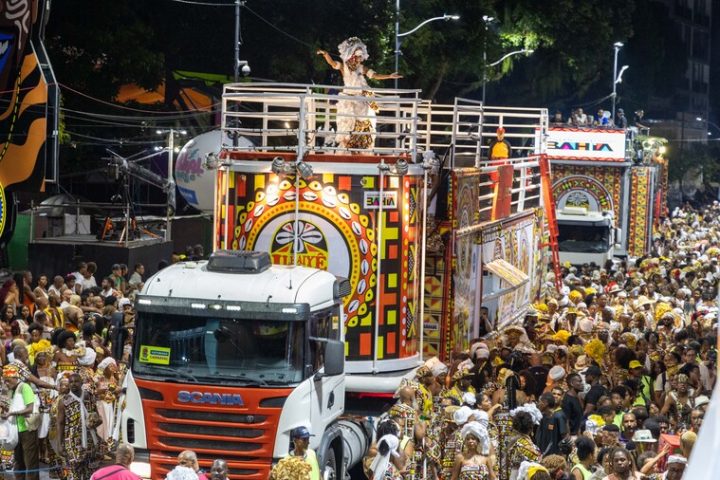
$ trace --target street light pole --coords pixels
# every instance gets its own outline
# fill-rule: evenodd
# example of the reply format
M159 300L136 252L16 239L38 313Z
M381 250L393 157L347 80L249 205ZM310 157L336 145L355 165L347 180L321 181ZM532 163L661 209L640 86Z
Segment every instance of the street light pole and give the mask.
M441 16L429 18L425 20L409 31L402 33L399 32L400 24L400 0L396 0L396 18L395 49L395 72L398 72L399 68L399 57L401 53L400 46L400 38L410 35L429 23L440 20L450 21L451 20L458 20L461 16L454 14L444 14ZM398 89L398 79L395 79L393 88Z
M234 61L234 81L235 83L239 82L240 64L240 24L241 4L241 0L235 0L235 41L234 52L235 56Z
M618 58L619 50L625 45L621 42L616 42L614 45L614 59L613 78L613 82L612 86L613 90L612 97L612 115L611 122L615 123L616 107L617 83L617 76Z
M483 71L483 79L482 100L482 104L485 105L485 96L486 86L487 82L486 77L487 68L496 66L508 58L516 55L523 54L529 55L535 52L533 49L527 49L523 48L523 49L510 52L504 55L496 61L489 64L487 64L486 53L484 50L483 55L483 62L484 66Z
M483 39L483 67L482 90L482 103L483 107L485 106L486 96L487 70L487 44L488 30L489 24L495 20L494 17L488 16L486 15L482 17L485 29L485 33Z
M395 39L394 72L398 72L399 68L400 42L400 0L396 0L396 11L395 34ZM398 87L398 81L397 77L394 81L394 87L397 91Z

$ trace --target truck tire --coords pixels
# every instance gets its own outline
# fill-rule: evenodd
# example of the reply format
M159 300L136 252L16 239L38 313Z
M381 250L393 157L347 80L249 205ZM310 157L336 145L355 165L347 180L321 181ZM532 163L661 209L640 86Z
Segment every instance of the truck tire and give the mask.
M321 478L325 480L337 480L338 478L336 457L334 448L331 447L326 453L321 471Z

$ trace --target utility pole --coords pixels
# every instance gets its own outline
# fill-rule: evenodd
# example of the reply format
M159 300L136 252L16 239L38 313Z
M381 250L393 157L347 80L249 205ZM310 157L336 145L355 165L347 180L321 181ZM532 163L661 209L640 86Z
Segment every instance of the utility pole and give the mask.
M395 52L394 61L395 59L394 68L394 72L398 72L399 70L400 43L400 0L396 0L396 11L395 34ZM394 89L398 90L398 80L397 77L394 81Z
M240 68L240 24L241 4L241 0L235 0L235 32L234 59L234 81L236 84L239 80Z
M486 97L487 71L487 43L489 31L489 27L496 19L491 16L484 15L482 18L485 31L483 39L483 65L482 88L482 104L483 108L485 107Z
M176 208L174 172L174 162L175 144L174 139L175 135L186 135L188 131L171 128L170 129L156 130L158 135L167 134L167 144L166 148L168 157L168 161L167 166L168 170L166 182L164 186L167 195L166 218L165 241L171 241L171 220Z
M612 116L611 121L614 125L615 120L616 110L616 106L617 84L618 83L617 74L618 58L619 50L625 45L621 42L616 42L614 45L614 62L613 75L613 79L612 108Z
M175 187L173 178L174 158L174 140L175 130L171 128L168 133L168 179L169 183L167 197L168 199L166 211L166 218L165 241L171 241L171 216L175 213L171 209L171 204L169 200L171 195L170 188L174 189ZM172 194L174 197L174 190Z

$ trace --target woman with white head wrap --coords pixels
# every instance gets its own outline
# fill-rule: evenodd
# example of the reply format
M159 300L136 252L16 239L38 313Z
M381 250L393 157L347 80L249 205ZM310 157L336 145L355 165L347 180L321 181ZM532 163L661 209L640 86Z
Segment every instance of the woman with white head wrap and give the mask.
M378 440L374 446L370 448L368 455L364 458L365 473L369 480L401 480L402 476L400 472L404 469L407 457L400 447L399 428L397 424L391 420L385 420L378 425L376 435Z
M534 404L526 404L513 410L509 413L512 417L512 425L516 435L515 440L507 450L507 464L509 467L509 479L514 480L519 479L519 473L520 465L524 462L532 462L539 461L541 456L541 452L534 442L531 436L542 419L542 415Z
M466 424L461 431L462 442L463 442L462 452L457 455L455 459L455 463L452 474L452 480L494 480L495 476L493 468L494 460L491 455L490 446L490 440L487 429L479 423L473 421Z
M100 449L103 455L110 453L113 445L113 441L112 437L116 420L117 396L119 392L117 372L118 368L117 363L114 358L107 356L98 364L95 379L96 406L102 422L95 430L101 442ZM87 347L88 351L95 351Z
M402 78L396 72L389 74L378 74L362 64L369 57L366 45L357 37L351 37L342 42L338 47L341 61L334 60L327 51L318 50L317 54L322 56L333 69L341 71L345 87L342 92L342 96L350 99L337 101L337 136L340 148L363 149L371 149L374 145L374 135L376 123L376 113L379 109L373 98L365 77L377 80Z

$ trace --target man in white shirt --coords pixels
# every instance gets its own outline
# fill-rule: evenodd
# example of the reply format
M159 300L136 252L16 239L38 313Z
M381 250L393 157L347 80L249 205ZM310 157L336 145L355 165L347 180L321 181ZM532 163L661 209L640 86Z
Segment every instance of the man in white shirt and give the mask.
M53 283L48 289L48 294L54 294L58 299L61 298L62 293L66 288L63 276L58 275L53 278Z
M112 296L118 296L118 292L114 288L114 283L113 279L109 277L102 278L101 285L102 289L100 295L105 298Z
M128 283L131 287L140 290L142 289L144 284L142 275L144 274L144 265L138 262L135 266L133 274L130 277Z

